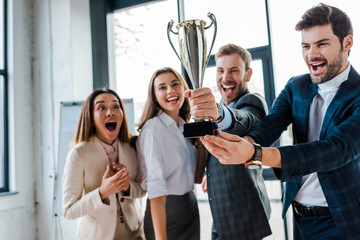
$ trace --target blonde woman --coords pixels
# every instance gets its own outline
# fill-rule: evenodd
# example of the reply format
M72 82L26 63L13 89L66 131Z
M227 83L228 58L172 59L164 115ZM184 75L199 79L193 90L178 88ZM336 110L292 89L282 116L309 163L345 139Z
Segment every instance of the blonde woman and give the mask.
M130 144L130 137L123 103L117 94L109 89L100 89L94 91L87 99L83 105L75 136L75 146L68 152L63 177L63 215L69 219L80 218L77 234L78 239L99 239L103 240L122 239L144 239L143 226L143 217L140 204L134 199L144 196L145 192L139 187L142 179L137 163L136 150Z
M146 239L177 239L196 240L200 239L200 230L199 215L196 197L193 192L196 161L196 152L192 141L183 137L183 125L189 120L189 105L188 100L184 98L184 91L189 88L181 75L171 68L164 68L156 71L153 75L150 81L148 91L148 97L142 117L139 126L140 134L137 143L137 147L138 155L144 179L141 186L149 192L145 214L144 227Z

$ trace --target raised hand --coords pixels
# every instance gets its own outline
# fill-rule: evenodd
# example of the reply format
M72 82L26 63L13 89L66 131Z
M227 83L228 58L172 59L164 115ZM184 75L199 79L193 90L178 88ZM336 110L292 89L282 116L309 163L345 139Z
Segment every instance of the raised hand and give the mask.
M214 95L213 96L212 92L210 88L199 88L197 89L191 90L187 90L184 94L184 96L188 98L190 103L190 108L191 106L190 113L192 117L199 118L210 117L211 119L216 120L219 116L218 110Z

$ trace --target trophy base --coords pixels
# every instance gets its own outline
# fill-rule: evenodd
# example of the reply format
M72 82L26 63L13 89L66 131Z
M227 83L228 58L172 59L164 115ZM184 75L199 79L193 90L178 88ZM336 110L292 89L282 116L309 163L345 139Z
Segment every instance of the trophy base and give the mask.
M188 123L184 124L184 131L183 133L184 137L189 138L196 138L207 135L213 135L215 130L218 128L216 124L217 123L215 123L211 121L200 121L202 122L198 122Z

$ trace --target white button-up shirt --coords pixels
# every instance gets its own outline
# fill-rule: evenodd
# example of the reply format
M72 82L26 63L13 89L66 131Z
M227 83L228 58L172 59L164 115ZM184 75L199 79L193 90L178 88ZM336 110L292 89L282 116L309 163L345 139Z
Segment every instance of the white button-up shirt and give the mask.
M307 175L302 178L302 185L294 200L304 205L309 206L328 206L327 202L322 189L316 172L311 174ZM351 68L349 63L347 68L341 73L334 78L324 83L318 84L318 93L323 99L324 103L321 109L321 123L322 123L326 113L328 107L339 89L341 84L347 80ZM315 121L314 116L310 114L309 117L309 126L310 126L308 135L311 136L311 131L316 131L320 132L320 129L311 129L311 123ZM319 136L309 138L308 141L314 141L319 140L320 135ZM310 113L312 112L313 102L310 107Z
M140 133L137 143L137 150L140 166L144 179L141 185L143 189L148 191L148 195L149 199L167 195L182 195L193 190L194 186L194 179L196 163L196 153L195 148L189 139L184 138L183 133L183 126L185 121L179 117L179 128L175 121L164 112L160 112L158 116L148 120L143 127Z

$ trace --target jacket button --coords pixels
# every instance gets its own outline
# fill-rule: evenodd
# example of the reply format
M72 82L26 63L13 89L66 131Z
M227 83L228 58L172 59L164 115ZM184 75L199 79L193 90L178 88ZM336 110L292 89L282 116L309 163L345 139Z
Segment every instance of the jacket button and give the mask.
M121 202L125 202L123 201L126 199L122 198L120 200Z

